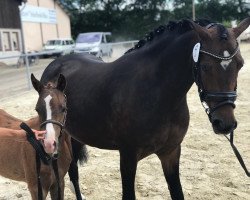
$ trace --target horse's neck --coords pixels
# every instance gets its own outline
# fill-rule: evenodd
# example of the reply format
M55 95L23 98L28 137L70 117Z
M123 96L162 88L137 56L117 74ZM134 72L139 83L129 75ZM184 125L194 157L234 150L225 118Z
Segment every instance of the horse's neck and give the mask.
M138 58L138 71L140 71L139 67L140 68L145 68L146 73L148 73L148 77L156 81L161 84L161 91L167 99L171 93L173 97L179 98L184 97L194 82L192 70L193 65L193 61L191 57L192 50L193 44L185 39L181 47L179 43L173 43L167 44L168 41L162 40L157 43L150 48L150 46L145 50L139 49L137 54ZM146 55L143 53L146 52Z

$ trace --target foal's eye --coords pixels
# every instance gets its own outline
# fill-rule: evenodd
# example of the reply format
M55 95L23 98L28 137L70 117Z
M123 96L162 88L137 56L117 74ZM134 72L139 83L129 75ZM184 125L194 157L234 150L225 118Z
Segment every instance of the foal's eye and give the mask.
M66 110L65 106L64 108L63 106L61 109L61 112L65 112Z

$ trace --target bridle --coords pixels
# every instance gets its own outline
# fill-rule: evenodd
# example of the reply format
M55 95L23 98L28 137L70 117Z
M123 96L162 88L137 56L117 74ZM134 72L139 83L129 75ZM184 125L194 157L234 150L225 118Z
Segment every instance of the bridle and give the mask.
M193 68L193 74L194 80L198 88L198 92L199 94L200 100L209 118L209 119L211 123L211 114L216 110L221 107L225 105L229 105L235 108L235 102L237 95L237 83L234 89L234 91L219 92L207 91L204 86L202 81L201 74L201 70L199 58L199 53L201 53L212 57L216 59L223 60L230 60L239 52L239 48L238 41L236 47L233 52L230 56L223 56L215 54L203 49L199 49L198 55L198 59L197 60L193 59L195 60L195 64ZM230 143L231 146L234 152L234 153L242 167L248 177L250 177L250 173L247 168L239 152L233 142L234 138L234 132L232 129L230 133L230 138L225 135L224 135ZM217 103L214 107L210 108L208 104L207 105L207 101L213 101ZM211 24L206 27L209 28L215 24Z
M219 92L207 91L204 86L202 80L201 76L201 72L200 61L198 60L195 64L193 68L193 72L194 80L198 88L198 92L199 94L200 100L208 116L210 121L211 121L211 114L216 110L221 107L225 105L231 105L234 109L235 107L235 102L237 95L237 87L235 87L234 91ZM199 50L199 52L220 60L231 60L239 51L239 46L237 42L237 45L232 55L227 57L221 56L202 49ZM207 103L209 101L213 101L217 103L214 107L210 108Z

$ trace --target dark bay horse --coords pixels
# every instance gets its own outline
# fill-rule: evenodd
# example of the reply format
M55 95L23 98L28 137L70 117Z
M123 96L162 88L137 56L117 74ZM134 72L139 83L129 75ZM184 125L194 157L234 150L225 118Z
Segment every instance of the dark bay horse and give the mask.
M243 65L243 60L238 48L237 37L250 25L250 17L240 23L236 28L228 29L220 24L201 24L188 20L184 20L177 22L171 22L154 30L124 55L112 63L106 63L90 55L69 55L53 61L45 70L41 79L42 85L51 80L56 80L60 73L66 77L68 83L66 91L68 112L66 124L66 130L76 139L89 145L104 149L119 150L120 154L120 168L122 180L122 200L135 200L134 182L138 161L153 153L159 157L172 199L184 199L179 176L179 162L181 150L181 143L187 131L189 123L189 113L186 98L187 93L194 82L198 85L198 92L205 107L215 133L226 134L235 129L237 124L234 114L237 78L238 72Z

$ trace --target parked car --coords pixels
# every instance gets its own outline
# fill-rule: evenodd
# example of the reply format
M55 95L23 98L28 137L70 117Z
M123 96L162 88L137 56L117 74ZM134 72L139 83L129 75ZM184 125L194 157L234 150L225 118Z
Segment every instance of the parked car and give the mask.
M81 33L77 36L76 41L74 52L77 53L87 52L97 56L100 57L101 57L104 55L111 56L113 51L112 48L111 44L108 42L112 41L110 40L111 34L110 32L90 32L86 33Z
M44 46L43 49L45 52L45 56L59 56L68 54L73 53L75 45L74 41L72 39L68 39L67 38L63 39L56 39L48 40Z

